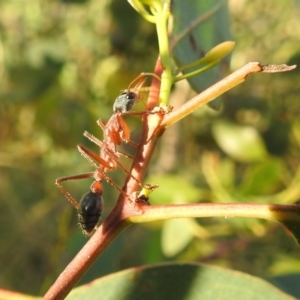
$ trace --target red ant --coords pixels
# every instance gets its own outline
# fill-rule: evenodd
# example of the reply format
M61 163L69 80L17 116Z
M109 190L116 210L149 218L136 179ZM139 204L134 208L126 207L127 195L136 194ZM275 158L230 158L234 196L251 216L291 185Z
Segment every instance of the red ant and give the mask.
M130 130L122 116L125 115L140 115L146 112L129 112L139 97L139 92L145 81L144 77L147 75L157 75L145 73L140 75L132 82L127 90L117 97L113 106L114 113L110 119L105 125L101 120L96 121L104 133L103 143L87 132L83 134L100 147L100 156L81 145L77 146L80 153L96 168L95 172L59 178L56 180L56 184L61 191L70 202L78 210L78 216L79 224L84 234L91 235L96 227L103 209L103 201L101 196L103 192L102 179L105 178L107 182L114 186L122 193L125 192L114 184L106 174L106 170L114 170L119 166L124 172L129 173L126 169L119 161L119 157L121 153L117 151L117 147L123 141L136 145L130 139ZM83 196L79 203L73 198L61 184L61 182L86 178L94 178L95 180L92 184L88 193ZM139 80L138 84L135 86L134 91L130 91L131 85ZM146 188L136 179L141 187ZM99 162L99 167L95 162Z

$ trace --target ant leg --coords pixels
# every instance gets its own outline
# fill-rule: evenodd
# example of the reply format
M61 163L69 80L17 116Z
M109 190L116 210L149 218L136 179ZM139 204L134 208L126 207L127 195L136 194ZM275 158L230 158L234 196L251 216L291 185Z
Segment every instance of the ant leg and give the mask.
M144 78L147 76L151 76L154 77L160 81L161 81L161 78L157 75L153 73L142 72L144 73L140 73L130 84L128 88L129 91L131 87L131 86L137 82L140 81L137 85L138 86L142 86L139 84L143 81L144 84L145 80ZM142 80L139 79L144 79Z
M128 91L130 91L130 89L136 82L136 84L133 89L133 92L139 95L140 92L145 91L150 88L148 88L142 87L146 80L145 77L150 76L157 79L159 81L161 81L161 79L157 74L153 73L147 73L143 72L145 73L140 73L130 84L128 88ZM137 99L137 103L139 101L144 101L141 99ZM140 98L139 96L138 98Z
M112 162L110 163L106 161L98 155L91 151L85 147L81 145L77 145L77 147L81 155L90 162L91 165L98 169L101 167L97 165L94 161L98 162L100 164L104 167L104 169L114 170L115 168L115 164Z
M103 144L104 143L91 134L89 132L85 131L83 135L89 139L91 141L101 148Z
M94 136L86 131L84 132L84 136L88 138L89 140L93 142L101 148L103 144L103 142L102 142ZM117 151L117 153L131 159L134 159L134 156L131 155L121 151Z
M104 132L105 128L105 123L100 119L98 119L97 122L98 125Z
M113 152L108 149L105 149L105 150L107 153L115 162L124 172L130 176L138 183L140 187L145 188L146 188L150 185L144 185L134 176L119 162L118 158Z
M161 76L160 78L157 74L153 73L143 72L138 76L145 76L143 77L147 76L151 76L154 77L160 81L161 81Z
M97 169L94 174L95 181L101 179L101 178L98 179L98 174L100 174L106 181L117 189L122 193L127 196L129 196L120 188L105 174L104 170L105 168L109 170L114 170L117 164L126 174L127 174L131 176L134 180L136 180L140 187L145 188L145 186L122 165L119 161L119 157L114 153L108 149L106 148L105 150L108 155L112 158L112 162L110 163L102 159L102 158L83 146L79 145L78 144L78 149L81 154ZM100 167L95 164L93 160L94 160L104 166L104 169L101 169Z
M130 198L129 197L128 194L125 192L112 181L111 178L106 175L103 171L99 170L97 170L96 172L95 170L94 177L97 177L99 172L103 178L110 184L126 197Z
M62 193L73 206L78 210L80 207L76 200L72 197L70 193L61 185L61 182L67 181L80 179L93 178L94 174L95 173L84 173L86 174L82 174L71 176L63 177L56 179L56 181L55 183Z
M128 197L128 195L119 187L111 180L111 178L106 175L105 170L106 169L110 170L114 170L118 164L118 158L115 154L114 159L114 161L110 163L102 159L102 158L83 146L79 145L77 147L79 151L96 169L97 170L93 173L92 173L95 180L98 181L102 179L103 178L110 184L119 191L125 196ZM100 164L98 167L93 160L94 160ZM101 169L101 164L105 168ZM129 172L126 169L127 173Z
M133 146L137 148L138 146L138 144L130 140L130 130L128 126L123 117L123 113L121 114L117 114L117 116L116 117L118 122L122 129L122 140L123 140L127 143L128 143Z

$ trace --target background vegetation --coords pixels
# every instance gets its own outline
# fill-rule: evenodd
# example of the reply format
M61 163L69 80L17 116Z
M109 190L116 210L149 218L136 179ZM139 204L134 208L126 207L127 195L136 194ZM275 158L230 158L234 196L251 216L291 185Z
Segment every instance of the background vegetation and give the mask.
M97 0L25 1L1 0L0 5L0 205L0 287L38 295L44 292L86 241L76 224L76 212L54 185L55 178L92 171L89 165L79 154L75 146L80 143L98 151L82 134L86 130L99 137L103 135L96 123L96 119L109 120L114 99L141 71L152 71L157 54L155 26L143 21L124 0L102 1ZM206 107L165 133L146 181L160 184L160 189L151 196L153 203L204 201L282 203L293 203L299 200L300 125L298 119L300 108L299 69L289 73L272 75L256 74L223 97L224 107L218 113ZM271 278L300 272L299 253L298 246L280 225L257 220L225 219L201 219L133 226L121 234L86 275L81 283L127 267L164 261L199 261L225 266L263 277ZM299 43L300 29L299 12L296 1L240 1L230 0L232 33L237 45L232 56L232 71L249 61L273 64L280 63L300 63ZM89 189L90 181L84 180L67 184L69 191L78 199ZM114 205L117 193L106 184L104 217ZM183 85L175 89L174 107L192 95ZM134 135L139 135L139 119L132 117L128 119ZM120 171L111 173L111 177L119 184L124 176ZM181 238L175 239L171 231L177 228L184 228ZM235 148L227 148L230 141L238 142ZM250 147L247 143L249 134L254 137Z

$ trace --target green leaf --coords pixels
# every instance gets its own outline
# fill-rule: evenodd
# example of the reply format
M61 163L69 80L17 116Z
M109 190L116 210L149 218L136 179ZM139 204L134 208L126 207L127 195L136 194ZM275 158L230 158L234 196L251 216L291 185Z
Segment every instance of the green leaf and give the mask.
M251 162L260 161L264 160L267 156L267 152L263 141L256 129L252 127L248 126L243 126L234 124L229 122L219 121L214 124L212 129L213 135L218 145L222 150L233 158L239 161L244 162Z
M41 297L37 297L25 294L20 293L13 291L8 290L0 289L0 299L3 300L36 300L41 299Z
M280 185L282 179L281 177L285 170L284 166L281 160L273 157L269 157L269 158L258 164L253 166L247 170L242 183L239 187L239 192L241 192L245 195L254 195L275 193Z
M174 59L178 67L194 62L202 58L214 47L225 41L231 40L231 35L229 29L229 17L227 5L227 1L212 0L210 1L192 1L172 0L172 12L174 23L170 39L170 45ZM196 75L188 79L188 81L194 90L199 93L220 79L221 72L228 67L229 61L229 56L217 66L209 70L203 74ZM217 99L209 103L209 106L216 109L220 106L220 100ZM191 72L191 69L187 70L183 70L183 74ZM198 67L194 67L192 71L198 70Z
M153 193L151 193L150 198L150 203L153 205L168 204L197 202L201 197L201 190L198 189L189 182L182 177L175 175L163 175L159 176L148 177L145 182L152 184L159 184L160 188L155 189Z
M274 261L272 265L269 269L269 272L274 276L287 276L292 273L296 274L299 273L300 268L300 262L298 258L295 258L290 255L291 254L287 252L284 254L277 254L276 257L276 261ZM300 296L300 285L299 287L299 298ZM299 277L299 281L300 283L300 279Z
M294 205L284 205L278 206L272 205L271 204L270 209L272 212L272 219L273 219L281 223L290 231L296 240L299 245L300 243L300 207L299 203Z
M300 244L300 221L298 220L284 220L280 221L288 230L289 231L293 234L293 236L298 244Z
M208 300L213 299L232 300L232 299L255 300L263 300L267 299L278 300L290 300L294 298L282 292L270 284L261 279L240 272L198 264L165 264L148 267L142 267L134 268L113 274L94 281L86 285L73 290L66 299L70 300L99 299L111 300L120 299L124 300L128 299L133 300L137 299L150 300L157 299L188 300L203 299Z
M178 81L184 78L188 78L192 76L195 76L196 74L204 72L213 67L220 62L220 60L226 56L231 52L233 48L235 43L231 41L227 41L222 43L221 43L213 48L202 58L186 65L184 65L177 69L177 70L176 74L183 71L183 70L192 68L196 67L199 68L192 72L182 76L176 77L176 81Z
M209 51L208 52L205 56L202 61L202 63L211 63L215 61L220 60L224 58L229 54L230 54L234 47L235 43L231 41L227 41L222 43L221 43L216 46Z
M268 280L273 284L274 284L278 287L284 291L286 291L290 294L294 296L298 299L300 299L300 284L299 286L300 278L300 274L298 273L294 273L296 274L288 274L284 276L280 276L274 277ZM299 273L299 269L298 267L298 271Z
M162 231L162 249L165 256L170 257L174 256L184 249L191 241L193 239L194 235L191 229L192 224L190 223L195 221L191 219L173 219L169 220L165 220Z

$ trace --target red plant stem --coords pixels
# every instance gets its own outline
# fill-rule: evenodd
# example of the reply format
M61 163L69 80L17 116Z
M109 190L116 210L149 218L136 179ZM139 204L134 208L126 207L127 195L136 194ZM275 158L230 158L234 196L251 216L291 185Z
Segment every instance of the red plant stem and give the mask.
M84 246L80 251L60 275L45 295L43 299L64 299L79 280L87 270L94 262L98 257L98 256L111 242L123 228L120 222L109 222L109 219L107 219ZM115 225L111 226L104 226L108 222Z
M146 110L150 110L153 108L158 105L159 96L160 88L160 82L157 78L153 76L151 85L148 99L146 108L148 109ZM160 57L158 57L156 63L154 70L154 74L156 74L160 78L163 71L163 66L162 68Z

